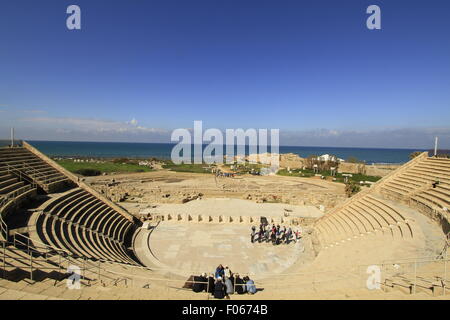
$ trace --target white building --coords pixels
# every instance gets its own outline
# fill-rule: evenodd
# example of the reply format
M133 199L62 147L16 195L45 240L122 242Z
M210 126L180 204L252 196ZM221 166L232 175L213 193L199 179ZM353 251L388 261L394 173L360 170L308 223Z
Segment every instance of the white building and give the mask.
M329 161L335 161L342 162L345 160L343 159L335 157L337 156L328 155L330 154L326 154L319 156L317 159L319 160L328 162Z

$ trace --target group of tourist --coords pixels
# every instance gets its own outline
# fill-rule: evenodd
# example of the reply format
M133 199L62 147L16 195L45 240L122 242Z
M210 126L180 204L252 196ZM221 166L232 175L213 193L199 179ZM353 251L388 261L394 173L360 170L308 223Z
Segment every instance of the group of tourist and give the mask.
M280 225L275 226L274 223L271 228L268 224L261 223L259 227L258 233L255 226L252 226L251 235L251 243L258 241L259 243L264 242L268 242L266 243L272 242L273 245L277 245L283 243L288 244L292 241L297 242L301 237L301 228L299 228L295 231L292 230L291 227L286 228L286 226L280 227Z
M220 171L218 171L215 173L216 177L228 177L226 178L230 177L234 178L235 177L235 173L233 173L223 172L219 170Z
M192 276L190 282L192 282L192 290L197 293L205 291L213 295L217 299L229 298L229 295L236 293L237 294L242 294L246 293L251 294L256 294L256 287L254 281L247 276L241 278L238 273L233 274L228 266L219 265L214 272L208 276L204 272L199 276Z

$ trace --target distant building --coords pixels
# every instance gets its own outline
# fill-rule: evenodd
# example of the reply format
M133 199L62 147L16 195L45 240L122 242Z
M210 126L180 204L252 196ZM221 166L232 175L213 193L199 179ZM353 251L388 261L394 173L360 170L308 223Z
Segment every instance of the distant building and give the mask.
M332 155L326 154L325 154L318 157L316 158L319 160L328 162L329 161L344 162L345 160Z

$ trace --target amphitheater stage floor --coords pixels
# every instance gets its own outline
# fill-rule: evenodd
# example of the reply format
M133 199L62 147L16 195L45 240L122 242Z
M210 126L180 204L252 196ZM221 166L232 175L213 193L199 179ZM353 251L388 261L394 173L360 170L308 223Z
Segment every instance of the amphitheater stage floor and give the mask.
M249 274L256 278L261 278L273 274L281 273L295 263L303 256L307 256L308 246L304 246L307 238L302 239L297 242L293 241L289 244L282 244L275 246L270 243L250 243L250 227L246 225L220 224L195 224L162 222L154 230L142 230L136 241L136 252L140 260L147 265L155 265L155 259L160 263L159 267L164 266L172 268L174 273L185 276L192 274L198 274L202 272L212 273L219 264L228 265L231 270L242 275Z

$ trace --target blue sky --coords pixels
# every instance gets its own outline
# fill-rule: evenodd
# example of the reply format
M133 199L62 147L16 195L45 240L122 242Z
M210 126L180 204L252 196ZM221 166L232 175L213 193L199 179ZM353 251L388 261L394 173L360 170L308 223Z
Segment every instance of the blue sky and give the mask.
M435 136L439 135L442 147L450 148L450 2L442 0L418 1L313 0L307 1L219 0L195 1L92 0L50 1L3 0L0 5L0 136L7 137L11 126L15 126L19 139L168 142L171 130L178 128L192 128L194 120L203 120L204 128L280 128L281 144L298 145L380 147L431 147ZM66 7L72 4L80 5L82 15L82 31L69 31L66 27ZM366 8L373 3L381 7L382 30L366 29Z

